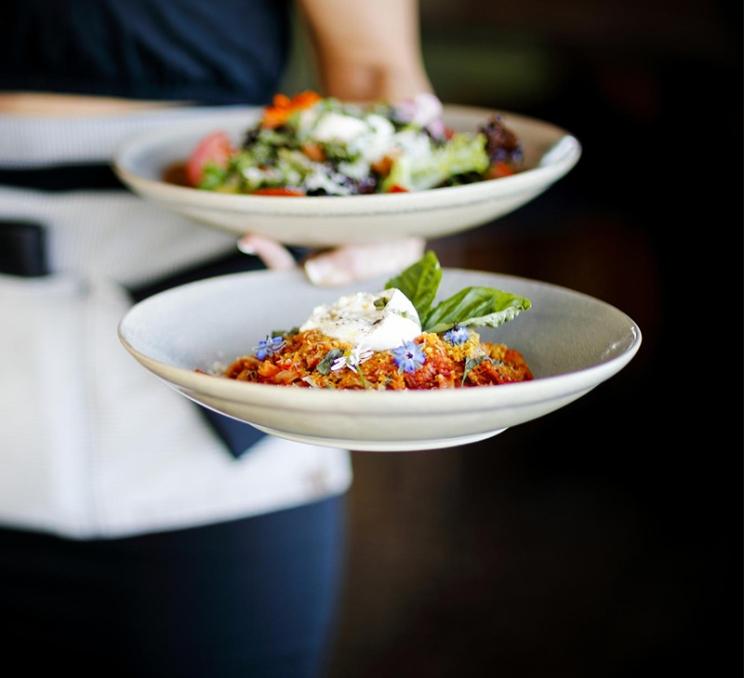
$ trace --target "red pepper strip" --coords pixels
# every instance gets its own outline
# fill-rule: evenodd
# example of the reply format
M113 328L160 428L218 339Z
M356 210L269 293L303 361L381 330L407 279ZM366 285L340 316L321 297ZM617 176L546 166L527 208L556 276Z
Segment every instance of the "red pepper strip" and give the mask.
M252 192L252 195L278 196L293 197L301 197L305 195L305 193L297 189L278 187L267 187L258 189Z
M496 178L500 178L508 176L514 174L513 168L508 164L504 162L496 162L489 168L488 173L488 177L493 179Z
M291 99L285 95L281 94L274 95L273 105L267 106L264 110L264 114L262 120L262 127L267 128L275 128L283 125L294 111L305 109L315 104L321 97L317 93L310 91L305 91L298 94Z

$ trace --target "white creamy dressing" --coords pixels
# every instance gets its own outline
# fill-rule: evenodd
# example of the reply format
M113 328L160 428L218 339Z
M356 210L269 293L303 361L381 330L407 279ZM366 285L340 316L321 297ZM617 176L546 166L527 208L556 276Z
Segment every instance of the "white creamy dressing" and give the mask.
M421 324L416 310L408 298L397 289L393 288L376 293L366 293L362 292L342 297L332 304L317 306L299 330L304 331L316 329L325 335L356 346L363 346L374 351L382 351L397 347L421 334ZM380 301L375 306L375 301L383 299L387 302L383 308Z
M369 174L369 163L362 158L361 158L353 162L340 162L338 165L339 172L353 179L360 180L366 178Z
M358 152L365 161L370 164L375 162L391 152L395 146L395 130L393 124L381 115L371 114L366 116L367 130L349 143L349 148L354 153Z
M354 117L334 112L325 112L319 119L315 125L311 136L317 141L322 142L330 142L349 143L367 132L368 127L365 121Z
M241 169L241 173L249 184L255 186L261 185L264 181L271 182L279 182L286 180L288 184L295 184L300 182L301 178L299 172L289 173L286 177L275 168L271 167L262 168L254 166L248 166Z
M417 130L405 130L396 133L393 124L383 116L371 113L360 118L333 111L323 111L313 107L301 113L298 122L298 133L301 138L320 143L336 143L346 145L352 154L358 154L358 158L353 162L340 163L339 169L343 174L358 180L369 175L371 165L386 156L396 156L415 165L425 165L432 161L432 143L427 135ZM306 180L306 185L310 190L321 189L332 195L348 195L351 189L325 172L317 171ZM426 101L417 113L422 122L441 113L441 106L438 110L433 102Z
M419 132L412 130L403 130L395 135L394 140L396 147L415 164L423 163L430 159L432 152L432 146L428 136Z
M347 144L351 153L359 153L366 162L372 163L387 155L400 151L419 157L431 154L431 143L428 136L416 130L405 130L396 133L393 124L381 115L369 114L362 119L334 112L326 112L319 115L312 111L304 112L300 122L300 127L308 138L321 143L338 143Z
M324 189L330 195L347 195L351 193L351 189L347 186L343 184L344 177L335 173L330 174L322 169L318 169L311 174L305 179L305 185L308 190Z

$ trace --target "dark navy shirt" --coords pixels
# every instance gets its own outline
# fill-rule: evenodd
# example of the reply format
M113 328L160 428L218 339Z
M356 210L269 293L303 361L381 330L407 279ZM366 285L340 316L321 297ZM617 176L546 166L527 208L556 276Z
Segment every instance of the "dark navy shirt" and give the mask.
M0 24L3 28L3 38L0 42L0 90L74 93L142 99L179 100L210 104L264 104L276 90L286 59L289 29L288 0L6 0L0 3Z

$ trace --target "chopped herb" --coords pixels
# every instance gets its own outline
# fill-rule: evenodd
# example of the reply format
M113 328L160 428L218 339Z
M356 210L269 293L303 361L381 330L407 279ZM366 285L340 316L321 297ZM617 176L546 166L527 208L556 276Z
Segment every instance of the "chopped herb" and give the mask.
M374 307L380 310L383 309L387 306L389 299L388 299L384 297L378 297L378 298L374 300Z
M483 355L473 358L467 358L465 362L464 371L462 379L462 384L464 385L467 377L472 370L479 365L485 360L491 360L489 356L485 355Z
M299 333L299 327L294 327L289 330L272 330L271 335L272 338L281 337L290 337L295 335Z
M370 389L372 388L370 384L363 373L363 372L360 366L356 371L356 372L359 377L361 382L364 389Z
M319 363L316 368L316 369L320 374L325 376L329 374L335 361L343 356L345 354L341 349L335 348L329 351Z

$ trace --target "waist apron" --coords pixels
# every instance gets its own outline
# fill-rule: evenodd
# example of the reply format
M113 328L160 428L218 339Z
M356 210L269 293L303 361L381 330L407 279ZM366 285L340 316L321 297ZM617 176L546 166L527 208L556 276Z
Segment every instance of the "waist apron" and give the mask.
M0 610L11 623L3 650L9 663L37 672L49 667L71 669L81 675L204 677L308 677L321 675L342 575L342 494L351 482L347 452L296 444L207 420L196 407L141 368L117 342L116 327L132 300L174 283L253 264L235 257L233 239L178 218L112 186L107 170L87 167L105 162L125 131L165 123L187 112L139 115L132 120L76 121L0 118L0 280L0 350L5 357L0 398ZM72 170L92 172L84 183Z
M255 259L235 253L234 238L176 216L121 189L106 166L116 147L133 132L171 125L180 120L215 119L215 125L248 116L249 109L168 109L138 113L122 118L44 118L0 117L0 195L0 239L5 267L0 276L1 350L6 359L0 398L0 453L4 472L0 476L0 525L45 531L78 538L109 537L188 527L250 516L318 500L346 491L352 477L346 451L298 444L263 435L245 425L202 411L139 366L119 344L115 328L133 300L177 283L258 265ZM32 266L35 253L47 259Z

